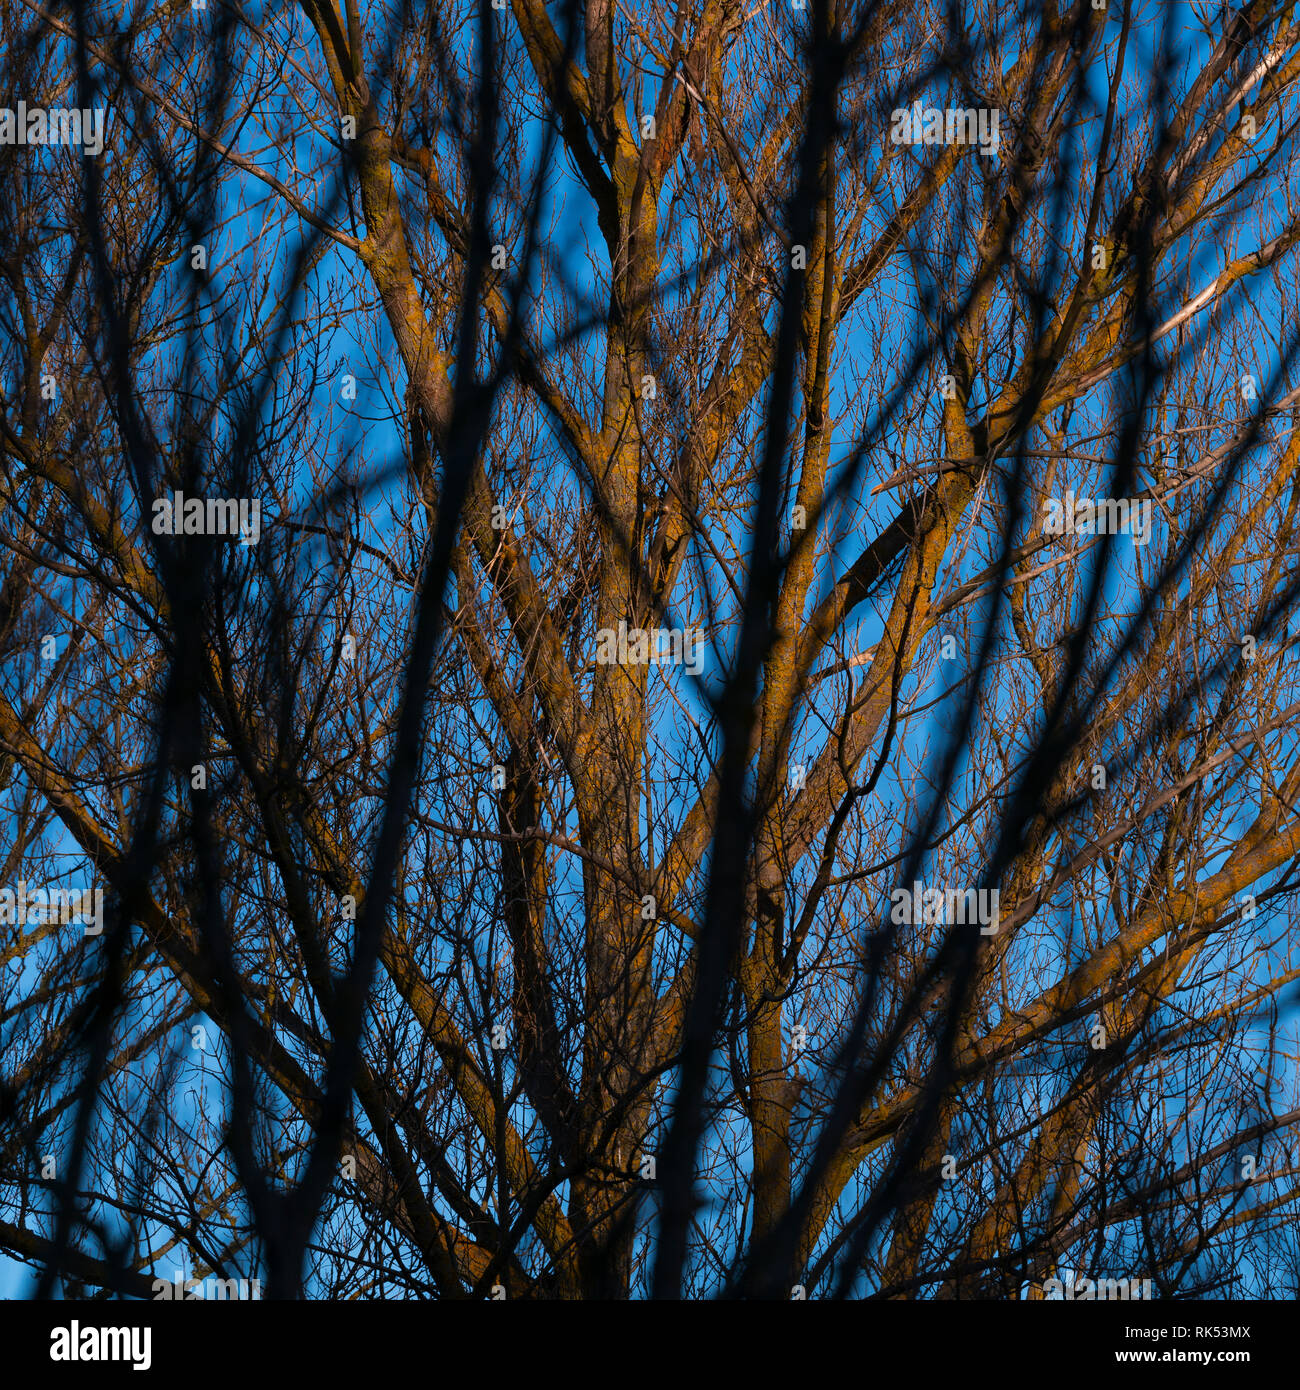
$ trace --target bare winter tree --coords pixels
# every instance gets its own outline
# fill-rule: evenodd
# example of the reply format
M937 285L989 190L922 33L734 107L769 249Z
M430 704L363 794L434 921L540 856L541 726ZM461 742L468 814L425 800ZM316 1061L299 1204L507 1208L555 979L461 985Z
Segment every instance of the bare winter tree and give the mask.
M187 1289L317 1298L793 1298L1293 1297L1300 1286L1296 989L1300 869L1299 16L1294 5L976 4L711 0L672 7L531 0L124 6L2 0L0 57L13 106L0 113L0 799L0 1271L35 1295L181 1297Z

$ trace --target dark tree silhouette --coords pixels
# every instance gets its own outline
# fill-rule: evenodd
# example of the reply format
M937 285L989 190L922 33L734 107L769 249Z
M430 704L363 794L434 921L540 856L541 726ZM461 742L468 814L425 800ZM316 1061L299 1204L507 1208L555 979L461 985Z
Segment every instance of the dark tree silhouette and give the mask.
M161 1297L186 1278L288 1298L1041 1298L1055 1293L1292 1297L1297 1287L1296 867L1300 856L1296 591L1300 572L1296 122L1300 32L1289 7L888 3L492 3L106 6L15 0L0 7L9 125L0 125L0 797L0 1253L31 1266L36 1295Z

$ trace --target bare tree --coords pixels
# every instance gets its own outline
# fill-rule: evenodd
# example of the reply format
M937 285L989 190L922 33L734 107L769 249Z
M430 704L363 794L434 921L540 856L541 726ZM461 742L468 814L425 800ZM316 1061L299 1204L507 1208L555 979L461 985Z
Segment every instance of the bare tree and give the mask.
M171 1296L181 1279L258 1280L270 1297L1024 1299L1148 1283L1159 1297L1287 1297L1297 1290L1295 1048L1300 390L1296 372L1299 29L1291 6L1023 5L713 3L649 13L603 3L304 4L254 16L235 3L115 8L18 0L0 7L12 140L1 127L0 744L6 824L0 929L0 1251L35 1268L37 1294Z

